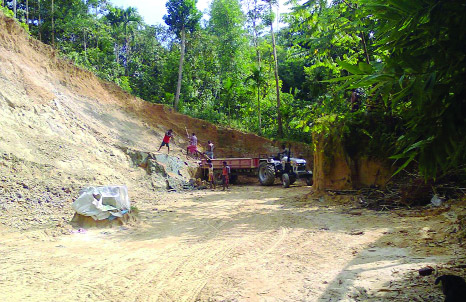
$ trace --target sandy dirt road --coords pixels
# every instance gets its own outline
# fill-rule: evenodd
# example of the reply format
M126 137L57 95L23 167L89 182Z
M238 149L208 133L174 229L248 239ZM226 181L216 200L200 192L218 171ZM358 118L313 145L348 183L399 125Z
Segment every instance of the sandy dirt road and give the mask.
M328 197L302 198L310 189L296 186L286 190L280 187L238 186L226 192L205 190L185 193L163 193L155 198L152 203L136 203L140 210L140 222L136 225L106 229L95 229L69 235L50 236L42 231L14 233L1 230L0 257L0 301L293 301L405 301L411 293L396 287L397 282L425 265L433 265L463 256L453 250L436 253L422 249L414 250L413 238L432 220L399 217L393 214L354 209L327 201ZM440 290L433 287L423 294L415 293L417 298L411 301L441 301ZM421 281L432 285L433 275Z

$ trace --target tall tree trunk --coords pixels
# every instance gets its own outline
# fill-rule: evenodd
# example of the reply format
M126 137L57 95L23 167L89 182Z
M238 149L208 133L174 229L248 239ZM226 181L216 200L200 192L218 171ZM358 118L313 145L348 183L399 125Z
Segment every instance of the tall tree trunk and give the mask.
M174 104L175 111L178 111L178 106L180 95L182 79L182 72L184 59L185 47L185 28L183 27L181 31L181 50L179 66L178 79L177 87Z
M117 42L114 43L115 55L116 59L116 63L119 64L119 46Z
M129 44L127 30L127 24L126 22L124 26L125 32L125 49L126 57L125 72L125 76L128 76L128 72L129 56Z
M52 17L51 19L52 23L52 47L55 47L55 37L54 20L54 0L52 0L51 3L51 9Z
M369 64L370 64L369 53L368 55L367 47L364 35L364 32L361 32L360 35L363 46L364 53L365 55L366 63Z
M13 4L14 18L18 17L17 16L17 10L16 6L17 6L16 0L13 0Z
M273 28L273 22L271 22L270 26L271 32L273 49L274 65L274 70L276 86L277 104L277 111L278 137L281 138L283 137L283 130L282 123L280 97L280 90L278 72L278 66L276 48L275 38ZM270 11L272 14L272 4L273 3L269 2L270 7Z
M257 14L257 0L254 0L254 16L253 20L254 38L254 44L256 49L256 53L258 65L259 74L257 86L257 97L258 119L258 126L259 134L262 134L261 117L260 95L261 87L260 83L261 69L261 56L259 47L258 42L258 35L256 22Z
M260 97L260 85L258 85L257 90L257 97L258 115L258 127L259 125L258 131L261 136L262 132L261 119L261 114Z
M26 23L28 27L29 30L29 11L28 0L26 0Z
M38 0L38 23L39 21L38 25L39 41L42 41L41 32L41 11L40 0Z
M83 32L83 39L85 59L87 60L87 32L85 29Z

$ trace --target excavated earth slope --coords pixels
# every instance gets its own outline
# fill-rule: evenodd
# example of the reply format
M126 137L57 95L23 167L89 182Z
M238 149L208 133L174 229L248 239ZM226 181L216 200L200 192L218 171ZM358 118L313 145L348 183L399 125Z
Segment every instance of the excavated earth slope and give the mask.
M128 94L112 83L101 80L91 73L75 66L66 60L61 58L56 50L28 36L15 21L0 14L0 206L3 224L22 229L38 225L46 225L70 218L70 205L82 187L93 185L123 184L128 187L131 200L136 201L149 197L148 192L169 187L179 188L182 184L195 176L197 164L180 153L186 146L186 127L197 135L201 143L211 139L217 146L216 156L241 156L277 152L278 143L254 135L226 129L221 129L207 122L176 113L167 107L146 102ZM170 128L174 129L176 145L172 145L172 152L168 156L166 148L156 152L165 131ZM300 144L296 150L308 158L312 156L309 148Z

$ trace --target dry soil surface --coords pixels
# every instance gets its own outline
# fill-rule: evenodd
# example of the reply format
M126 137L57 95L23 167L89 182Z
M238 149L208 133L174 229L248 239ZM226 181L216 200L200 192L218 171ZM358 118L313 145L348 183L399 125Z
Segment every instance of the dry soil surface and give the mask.
M140 210L138 223L109 229L73 230L66 235L49 230L20 232L1 227L0 260L0 301L443 301L440 288L434 287L435 276L419 277L418 269L430 265L442 273L455 271L464 275L458 264L464 263L464 247L452 243L444 244L447 240L442 231L455 213L454 206L435 213L426 208L421 216L417 211L406 214L394 212L377 212L355 207L348 196L344 205L338 196L310 194L310 189L297 186L286 190L278 186L266 187L252 185L234 187L227 191L215 190L192 191L181 193L159 193L148 201L135 203Z

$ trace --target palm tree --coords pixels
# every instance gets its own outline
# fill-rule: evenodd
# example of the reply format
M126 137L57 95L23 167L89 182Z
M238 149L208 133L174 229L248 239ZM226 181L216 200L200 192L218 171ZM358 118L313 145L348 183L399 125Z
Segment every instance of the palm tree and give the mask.
M183 64L185 52L186 36L186 32L193 32L196 28L202 15L196 7L197 0L168 0L166 4L167 12L168 14L163 17L164 21L177 36L181 38L181 49L179 66L177 87L175 97L174 106L175 110L178 110L178 105L180 96L181 88Z
M122 11L122 20L124 29L125 39L126 60L125 73L127 77L128 75L128 70L130 51L129 46L128 31L128 27L130 24L130 22L134 22L138 24L142 21L142 19L135 8L131 7L126 8L128 9ZM129 30L132 30L131 26Z
M119 40L119 34L121 33L119 30L122 23L123 23L122 10L119 8L110 7L109 12L106 16L106 18L111 26L113 30L113 32L115 36L115 43L114 47L115 51L115 60L118 65L119 63L119 47L120 49Z
M265 82L265 78L263 72L261 71L260 62L259 62L258 66L254 66L252 69L252 74L246 78L246 81L253 81L255 88L256 86L257 92L257 99L258 119L258 128L259 134L262 134L261 113L261 88L262 86Z

